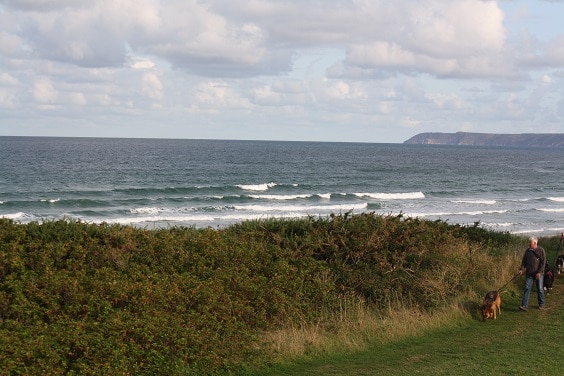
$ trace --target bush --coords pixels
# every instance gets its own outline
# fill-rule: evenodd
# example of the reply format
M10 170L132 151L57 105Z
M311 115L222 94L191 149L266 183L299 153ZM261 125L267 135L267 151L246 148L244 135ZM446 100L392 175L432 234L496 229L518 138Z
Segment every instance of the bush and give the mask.
M338 314L344 304L360 299L377 310L397 301L428 309L447 303L456 295L472 289L488 273L479 268L483 260L496 258L513 239L510 235L451 225L441 221L427 221L388 215L346 213L325 218L273 219L240 223L221 230L186 228L150 230L118 225L98 225L66 220L22 225L6 219L0 219L0 363L7 374L169 374L204 373L233 370L263 354L256 341L260 333L285 326L315 323Z

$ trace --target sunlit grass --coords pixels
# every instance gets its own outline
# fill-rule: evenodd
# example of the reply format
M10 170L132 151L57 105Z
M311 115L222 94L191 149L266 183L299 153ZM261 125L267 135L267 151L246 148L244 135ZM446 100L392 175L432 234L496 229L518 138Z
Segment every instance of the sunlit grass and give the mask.
M268 360L282 362L297 358L339 354L364 350L376 343L387 343L449 325L458 320L469 319L470 313L463 307L456 304L430 312L411 307L406 307L400 304L392 304L384 311L376 311L361 304L348 309L340 321L333 321L330 325L325 322L300 326L290 325L285 328L264 333L262 337L263 344L272 355Z

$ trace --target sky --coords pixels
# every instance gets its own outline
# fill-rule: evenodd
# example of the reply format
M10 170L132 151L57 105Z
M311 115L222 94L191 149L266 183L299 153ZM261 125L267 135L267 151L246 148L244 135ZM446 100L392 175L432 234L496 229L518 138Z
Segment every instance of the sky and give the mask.
M400 143L421 132L564 133L564 1L482 0L84 0L0 0L0 136L130 137L157 138L319 141Z

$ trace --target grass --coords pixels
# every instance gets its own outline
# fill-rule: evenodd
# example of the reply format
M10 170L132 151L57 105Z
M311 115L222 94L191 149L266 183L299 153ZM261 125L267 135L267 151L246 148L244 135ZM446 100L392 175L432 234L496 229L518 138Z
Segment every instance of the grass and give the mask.
M396 323L389 328L386 335L374 338L363 350L342 352L312 357L303 356L298 360L281 364L249 374L274 375L366 375L382 374L405 375L518 375L536 374L549 375L561 375L561 342L564 329L564 276L557 276L552 292L547 297L547 311L536 310L536 293L531 294L531 307L527 313L518 309L521 297L522 277L515 280L509 287L509 291L502 292L502 313L497 320L481 321L477 302L466 307L458 307L416 320L405 316L405 311L401 311ZM410 329L411 333L398 329L398 325ZM394 339L394 332L399 335Z

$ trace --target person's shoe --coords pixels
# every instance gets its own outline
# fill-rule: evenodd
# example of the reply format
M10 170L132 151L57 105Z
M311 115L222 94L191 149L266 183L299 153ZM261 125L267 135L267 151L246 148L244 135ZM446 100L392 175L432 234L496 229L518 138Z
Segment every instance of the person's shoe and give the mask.
M520 307L519 305L519 309L523 311L527 311L528 309L528 307L526 306L521 305Z
M545 306L539 306L539 308L537 309L542 310L546 310Z

